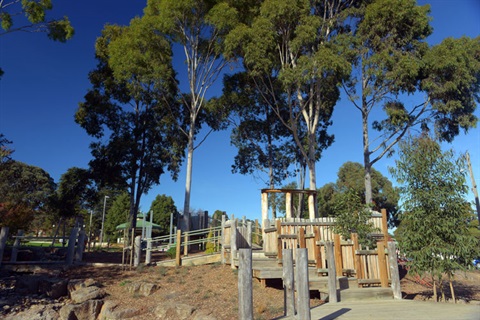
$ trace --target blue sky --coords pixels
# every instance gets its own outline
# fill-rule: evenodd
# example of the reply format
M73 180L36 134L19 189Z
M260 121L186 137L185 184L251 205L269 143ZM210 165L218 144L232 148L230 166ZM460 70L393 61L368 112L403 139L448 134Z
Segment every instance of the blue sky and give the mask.
M14 33L0 37L0 66L6 73L0 81L0 131L8 139L13 141L14 159L44 169L58 182L60 177L71 166L86 168L91 157L88 146L92 140L74 121L75 110L90 86L87 78L88 72L95 68L94 44L105 23L128 24L131 18L141 14L146 1L130 0L106 0L62 1L56 0L52 14L55 18L67 15L75 28L75 37L65 44L49 41L44 34ZM262 179L230 173L236 151L230 144L230 131L214 132L194 154L191 208L207 210L211 213L218 209L238 217L245 216L252 219L261 219L260 190L266 186ZM335 136L335 143L325 151L317 166L317 187L335 181L339 167L348 160L362 163L361 123L360 114L343 98L337 105L330 130ZM430 3L434 33L429 39L430 44L436 44L446 37L476 36L480 35L480 2L476 0L420 0L420 4ZM179 210L183 208L185 181L185 170L181 171L177 182L173 182L168 175L162 176L160 185L153 188L142 200L142 209L146 212L157 193L172 196ZM462 134L449 146L459 153L469 150L476 180L480 180L480 127L469 131L467 135ZM380 160L374 167L388 177L387 167L394 165L394 157ZM179 69L180 82L184 80ZM480 109L475 114L480 118ZM175 61L183 61L181 56Z

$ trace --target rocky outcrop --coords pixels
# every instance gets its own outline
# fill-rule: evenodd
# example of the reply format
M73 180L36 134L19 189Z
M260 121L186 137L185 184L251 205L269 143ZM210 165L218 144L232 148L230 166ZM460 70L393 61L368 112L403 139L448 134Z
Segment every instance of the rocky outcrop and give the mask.
M172 319L184 320L191 319L192 315L195 310L195 308L189 305L176 303L172 302L167 302L159 305L155 310L155 315L160 319L169 319L174 320Z
M143 296L148 296L154 293L157 289L157 285L153 283L147 282L135 282L131 283L126 284L126 290L130 293Z

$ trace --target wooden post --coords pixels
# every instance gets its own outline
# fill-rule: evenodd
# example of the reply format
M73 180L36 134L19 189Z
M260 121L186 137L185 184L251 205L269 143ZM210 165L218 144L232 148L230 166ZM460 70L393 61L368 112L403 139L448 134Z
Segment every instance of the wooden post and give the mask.
M73 264L74 256L75 244L79 228L72 228L68 242L67 253L66 259L66 263L67 265L71 265Z
M226 263L225 254L225 232L226 218L225 214L222 215L221 228L221 263L224 265Z
M286 213L285 217L288 218L292 218L292 193L290 192L286 192L285 196L286 206Z
M298 311L297 318L300 319L311 320L310 305L309 278L308 273L308 252L306 248L297 249L296 256L296 264L297 280L296 284L297 290L297 303Z
M316 266L317 270L321 268L323 268L322 267L321 246L319 242L320 242L321 238L319 230L319 227L314 227L314 240L315 242L314 251Z
M309 194L308 196L308 200L309 218L311 219L315 219L316 216L315 209L314 195L313 194Z
M235 262L235 257L237 254L237 232L238 232L237 228L237 224L238 224L237 220L232 218L231 223L231 234L230 245L231 251L230 249L231 255L230 253L231 263L231 267L232 269L236 269Z
M246 237L247 244L248 248L252 248L252 223L251 221L247 221L247 225L246 228L247 228L245 237Z
M276 227L277 245L277 261L280 263L282 260L282 256L283 246L281 236L280 238L281 232L281 220L276 219Z
M24 234L24 231L22 230L18 230L16 239L15 239L13 247L10 261L12 262L16 262L17 260L18 252L21 242L21 240ZM1 263L1 257L0 259L0 265Z
M252 269L252 251L249 247L248 249L242 248L244 249L239 249L239 258L238 281L238 288L239 294L238 298L239 308L239 320L253 320L253 297L252 278L253 274Z
M294 277L293 254L293 249L284 249L282 254L283 258L283 272L282 276L284 291L284 315L293 317L295 314L295 292Z
M140 264L141 258L141 241L142 237L140 235L135 237L134 248L134 267L136 267Z
M9 227L4 226L4 227L1 228L0 235L0 266L1 266L3 258L4 251L6 244L7 239L9 231Z
M390 269L391 281L391 285L394 297L394 299L402 299L402 295L401 291L399 271L398 267L398 263L395 243L393 241L389 241L388 244L388 254Z
M357 233L353 233L352 232L351 237L353 243L352 250L353 250L354 264L357 279L363 279L363 269L360 255L356 254L358 250L360 250L358 239L358 235Z
M181 230L177 230L176 245L176 266L181 266Z
M77 244L75 251L75 261L80 262L83 260L83 254L85 247L85 236L86 238L85 232L84 230L80 230L79 232Z
M302 227L301 226L298 230L298 238L299 248L306 248L305 231L306 230Z
M147 247L145 263L148 265L151 263L152 247L152 240L150 236L147 240Z
M341 243L341 238L339 234L335 234L334 237L335 260L336 269L336 273L338 277L343 275L343 261Z
M388 287L388 276L386 263L385 248L385 241L378 241L377 243L378 257L379 271L381 286L385 288Z
M268 193L264 192L262 192L261 195L261 201L262 219L262 223L264 223L264 221L268 219Z
M388 241L389 236L388 235L388 226L387 213L386 209L381 209L382 219L382 232L384 236L384 240L387 241Z
M184 234L184 256L187 257L188 255L188 243L189 239L188 232L187 230Z
M336 279L335 260L334 247L332 242L331 241L327 241L325 245L328 268L328 282L329 298L329 302L333 303L337 303L338 301L337 296Z
M259 224L258 219L255 219L255 241L254 243L258 245L260 243L259 234Z

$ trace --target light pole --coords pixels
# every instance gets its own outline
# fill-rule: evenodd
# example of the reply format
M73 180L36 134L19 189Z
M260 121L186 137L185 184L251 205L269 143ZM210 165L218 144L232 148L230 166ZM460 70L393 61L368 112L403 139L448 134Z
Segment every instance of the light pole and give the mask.
M92 220L93 210L90 210L90 218L89 225L88 242L88 250L90 253L91 243L91 234Z
M105 195L104 198L104 203L103 210L102 221L100 237L100 246L101 248L103 243L104 227L105 214L106 208L106 199L110 197Z

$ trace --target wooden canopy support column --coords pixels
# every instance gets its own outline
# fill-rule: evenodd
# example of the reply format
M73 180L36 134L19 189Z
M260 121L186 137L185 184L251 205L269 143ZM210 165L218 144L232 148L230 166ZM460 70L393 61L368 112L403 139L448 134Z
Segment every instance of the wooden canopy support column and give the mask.
M286 218L292 218L292 193L287 191L285 194L286 206Z
M268 219L268 213L269 209L268 204L268 193L281 193L285 194L286 206L285 210L286 214L286 218L292 218L292 206L293 195L298 194L305 194L308 198L308 202L309 218L312 219L316 218L316 206L317 190L292 189L261 189L262 201L262 220Z

